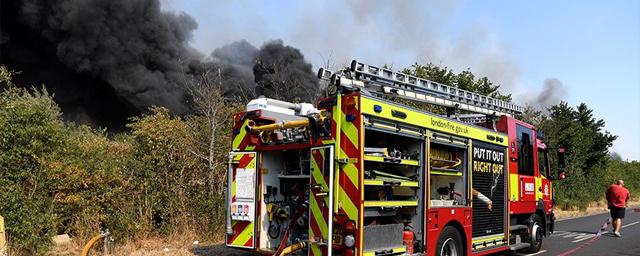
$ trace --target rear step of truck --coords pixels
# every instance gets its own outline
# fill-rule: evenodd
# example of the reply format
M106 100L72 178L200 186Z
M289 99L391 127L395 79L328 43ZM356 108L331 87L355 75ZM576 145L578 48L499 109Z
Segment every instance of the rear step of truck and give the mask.
M518 231L527 229L529 227L526 225L511 225L509 230L510 230L511 233L515 232L513 231Z
M530 243L526 243L521 241L521 236L519 235L515 235L515 243L509 246L511 251L516 251L522 249L528 248L530 245ZM517 225L511 225L509 228L511 234L517 233L518 234L522 234L522 232L527 232L529 226L525 225L519 224Z
M512 251L516 251L522 249L527 248L531 245L528 243L527 243L521 242L523 243L519 243L511 245L510 246L510 250Z

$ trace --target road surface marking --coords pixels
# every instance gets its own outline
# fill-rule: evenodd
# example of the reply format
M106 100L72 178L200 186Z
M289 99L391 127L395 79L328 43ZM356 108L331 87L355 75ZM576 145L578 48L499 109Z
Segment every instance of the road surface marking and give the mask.
M559 231L562 232L566 232L559 235L557 236L561 236L564 238L571 238L576 239L571 242L575 243L580 242L594 237L596 235L591 233L575 232L571 232ZM638 221L622 226L621 229L624 228L634 225L635 225L640 223L640 221ZM608 231L605 231L601 233L604 234L608 233Z
M640 223L640 221L637 221L626 225L624 225L620 228L625 228L636 224Z
M585 240L586 240L595 236L595 234L586 234L586 233L581 235L575 238L577 239L572 242L575 243Z
M547 252L547 250L542 250L535 253L529 254L522 254L522 256L532 256L541 254Z
M582 241L586 240L595 236L595 234L591 233L579 232L559 231L554 231L554 233L550 236L555 237L557 237L573 239L573 243L581 242Z
M565 231L554 231L551 236L560 236L569 232Z

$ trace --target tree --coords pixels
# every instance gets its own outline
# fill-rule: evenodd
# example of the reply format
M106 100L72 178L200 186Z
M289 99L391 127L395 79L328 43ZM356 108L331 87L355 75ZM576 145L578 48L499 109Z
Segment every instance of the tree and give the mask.
M216 193L220 195L223 193L224 173L220 173L220 171L226 163L226 154L228 150L226 146L230 145L230 131L233 124L232 114L241 111L243 106L242 102L249 100L241 94L234 97L226 96L222 93L223 84L229 81L217 70L203 70L200 74L192 76L186 77L183 85L190 96L192 104L192 107L195 111L194 115L189 116L188 120L189 128L195 136L189 136L190 141L188 151L195 157L205 162L208 170L208 175L209 195Z
M559 203L562 208L571 208L576 206L581 209L587 208L588 203L601 198L603 190L609 182L606 178L606 172L608 161L608 150L617 137L603 130L605 124L604 120L598 120L593 117L593 111L583 102L574 109L564 101L543 111L530 107L526 108L522 117L524 121L537 126L545 136L545 142L555 148L565 148L567 166L566 171L568 179L553 183ZM554 158L554 167L558 168L557 164Z
M409 68L404 69L402 72L408 74L458 88L469 91L492 97L509 102L511 101L511 94L501 94L499 91L500 85L496 85L486 77L482 77L478 78L468 69L456 74L450 69L446 67L440 67L432 63L430 63L423 65L416 63Z
M408 74L414 76L450 86L492 97L509 102L511 101L511 94L504 95L499 92L500 85L495 85L486 77L477 78L469 69L463 71L457 74L447 67L441 67L429 62L425 65L414 63L411 67L403 69L402 73ZM412 107L439 114L447 114L446 108L429 104L396 98L390 98L390 99Z

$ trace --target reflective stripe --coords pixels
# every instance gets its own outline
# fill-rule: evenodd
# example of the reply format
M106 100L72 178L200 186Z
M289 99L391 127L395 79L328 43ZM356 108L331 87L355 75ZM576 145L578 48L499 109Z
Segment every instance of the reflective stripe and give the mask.
M392 120L412 125L416 125L433 130L466 137L481 141L499 145L508 146L507 136L499 133L473 125L460 122L445 118L439 117L433 114L411 109L389 102L367 97L361 97L362 105L362 113L368 115L381 117L388 120ZM405 118L400 118L392 115L392 109L406 114ZM375 104L382 107L382 111L377 113L374 109ZM488 139L488 134L492 136L494 140ZM496 138L501 138L500 142L495 141Z
M541 192L542 184L542 179L539 177L535 177L535 200L538 201L538 200L543 198L542 191Z
M227 235L226 242L228 246L247 248L254 248L254 225L253 221L244 221L232 220L232 228L235 235ZM256 168L256 152L233 152L232 163L237 165L229 175L232 175L231 192L231 203L236 202L236 190L237 186L235 177L237 168Z
M399 253L406 252L406 247L396 247L398 248L393 248L391 252L388 253L392 254L396 254ZM368 251L363 253L363 256L372 256L379 255L374 251Z
M309 239L315 241L321 240L328 244L324 245L312 242L310 246L309 255L327 255L330 253L331 239L331 214L332 200L331 195L327 194L331 188L330 180L332 176L332 167L326 165L328 160L332 164L331 153L325 152L332 152L332 146L322 146L324 147L312 148L310 152L311 176L311 184L312 188L310 192L309 201L310 220ZM322 193L321 196L317 194Z
M419 202L415 201L365 201L364 204L365 207L387 207L406 206L417 206Z
M509 174L509 187L511 196L510 201L511 201L515 202L520 200L519 195L519 183L518 174Z
M339 188L338 198L340 207L339 210L345 214L356 223L357 230L356 237L355 254L360 255L359 251L362 247L363 243L363 230L360 226L362 221L362 188L363 180L361 169L363 167L361 146L362 147L363 134L362 125L363 117L360 112L360 97L357 93L346 96L342 96L340 103L340 119L339 132L336 137L338 139L337 144L340 148L339 151L339 158L348 160L347 163L338 164L341 172L340 177ZM350 121L346 120L347 115L353 115L354 119Z
M251 221L242 231L231 243L233 245L241 246L245 246L247 242L253 238L253 229L254 225Z
M234 150L249 151L255 149L255 145L250 145L250 136L251 136L245 129L245 128L250 120L248 119L244 121L244 122L240 128L238 128L238 134L233 137L232 145L232 149Z
M356 188L359 186L358 177L358 170L355 164L349 163L350 164L345 164L343 168L343 171Z

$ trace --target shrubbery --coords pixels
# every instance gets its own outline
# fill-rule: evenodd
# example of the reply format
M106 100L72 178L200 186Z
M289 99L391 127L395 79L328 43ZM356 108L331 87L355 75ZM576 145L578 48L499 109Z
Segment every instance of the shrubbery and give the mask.
M211 119L195 116L184 119L171 116L165 108L152 108L148 114L130 120L128 133L112 135L103 130L63 122L60 110L46 91L20 89L11 84L11 74L2 66L2 84L6 87L0 94L0 214L5 217L11 253L27 255L42 254L48 249L52 235L67 233L82 239L95 234L101 229L108 228L119 241L151 234L166 234L174 232L194 231L205 240L221 240L224 223L222 186L225 172L211 170L225 165L226 154L219 154L230 146L228 121L217 122L211 146L207 143L212 136ZM220 104L219 116L229 119L237 109L234 104Z

